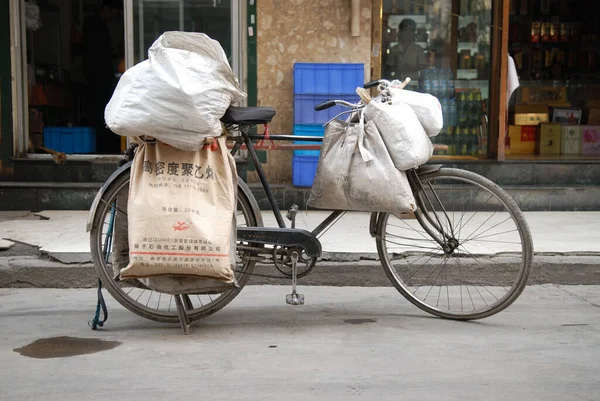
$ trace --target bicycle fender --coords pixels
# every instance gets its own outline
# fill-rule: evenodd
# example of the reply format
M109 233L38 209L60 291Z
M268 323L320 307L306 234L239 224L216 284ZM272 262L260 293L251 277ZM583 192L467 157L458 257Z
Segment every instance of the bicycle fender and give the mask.
M248 185L238 175L238 190L241 190L245 195L251 205L253 214L256 216L257 223L257 227L263 227L264 224L261 211L256 199Z
M132 162L128 162L120 167L114 172L111 175L102 186L96 195L92 204L90 210L86 227L86 232L90 232L92 228L93 224L94 217L98 208L101 199L104 194L109 186L120 176L125 173L129 174Z
M377 230L377 225L379 218L380 213L378 212L373 212L371 214L369 226L369 232L372 238L376 238Z

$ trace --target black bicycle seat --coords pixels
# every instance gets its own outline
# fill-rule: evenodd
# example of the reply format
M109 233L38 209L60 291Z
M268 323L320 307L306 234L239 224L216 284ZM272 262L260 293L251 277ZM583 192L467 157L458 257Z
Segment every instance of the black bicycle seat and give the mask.
M224 124L239 124L244 125L265 124L270 122L276 113L275 109L268 107L240 107L230 106L226 111L221 120Z

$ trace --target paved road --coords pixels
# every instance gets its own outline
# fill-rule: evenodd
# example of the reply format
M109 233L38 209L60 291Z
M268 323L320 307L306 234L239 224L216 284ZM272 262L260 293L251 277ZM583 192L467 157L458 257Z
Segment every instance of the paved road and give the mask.
M109 300L110 318L104 330L93 332L87 326L95 305L94 290L0 289L0 400L104 400L313 400L331 399L400 400L561 400L600 400L600 286L529 286L516 304L500 314L479 322L463 323L430 318L400 297L393 288L319 287L302 287L308 304L300 308L287 306L283 300L289 288L281 286L250 286L231 304L216 315L195 324L191 336L181 336L178 326L163 325L138 318ZM39 339L57 336L107 340L108 350L71 357L47 359L30 358L13 351Z

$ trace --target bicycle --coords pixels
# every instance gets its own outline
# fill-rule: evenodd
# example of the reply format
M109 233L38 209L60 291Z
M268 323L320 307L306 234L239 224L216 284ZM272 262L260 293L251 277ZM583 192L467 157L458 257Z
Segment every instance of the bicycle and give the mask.
M427 164L406 173L417 204L417 211L407 215L378 212L371 213L369 232L376 242L378 255L387 276L398 291L409 301L422 310L439 317L458 320L473 320L491 316L510 306L524 290L532 268L533 246L529 227L517 204L504 190L490 180L468 171ZM129 152L128 162L111 175L98 193L91 209L87 228L90 233L91 255L99 277L113 297L122 305L135 314L155 321L181 324L186 333L190 323L217 312L237 296L250 277L257 262L273 264L282 276L292 280L292 292L285 298L288 304L299 305L304 303L304 297L296 291L297 280L311 272L321 255L321 246L318 237L347 212L342 210L335 210L311 232L295 228L295 218L299 208L295 205L286 213L292 227L287 227L254 148L254 141L274 140L319 142L324 138L287 135L252 134L251 129L257 125L267 125L275 115L275 109L263 107L230 107L221 120L227 128L237 133L229 139L234 143L231 153L235 155L242 146L246 147L279 227L264 227L258 203L246 183L240 179L238 187L237 278L240 287L217 294L171 296L153 291L138 281L121 281L112 269L112 260L120 255L111 255L116 216L127 213L118 207L117 198L128 194L129 172L133 152ZM315 106L316 111L339 105L347 106L349 114L358 111L364 104L353 104L338 100L332 100ZM364 84L365 88L389 84L385 79ZM172 310L173 299L177 306Z

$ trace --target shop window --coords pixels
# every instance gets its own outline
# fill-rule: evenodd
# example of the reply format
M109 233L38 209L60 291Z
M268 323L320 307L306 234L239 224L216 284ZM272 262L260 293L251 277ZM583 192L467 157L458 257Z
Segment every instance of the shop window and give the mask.
M27 82L29 109L29 152L40 153L58 152L82 154L99 153L116 154L122 151L121 138L105 128L103 112L124 65L124 27L121 1L115 0L75 0L69 1L47 0L43 1L27 1L23 10L25 14L27 50Z
M231 0L133 0L135 46L134 59L136 63L147 58L148 49L157 38L165 31L172 31L203 32L220 43L231 63L232 50L231 31Z
M600 2L584 0L511 0L510 7L509 51L514 60L521 86L512 97L509 108L509 134L507 138L507 157L514 158L576 159L600 157L600 79L598 64L600 45L600 21L597 16L600 11Z
M387 79L403 80L409 76L412 81L408 89L434 95L441 101L444 117L444 128L437 137L432 138L434 142L448 145L448 151L439 151L437 155L463 159L475 159L486 158L488 154L488 120L490 77L492 0L383 0L382 29L382 76Z
M27 57L27 82L22 83L28 92L29 106L28 114L29 124L29 152L40 153L58 152L82 154L96 153L111 154L121 153L126 145L126 141L106 128L104 121L104 110L121 75L125 70L125 30L123 12L123 5L133 6L134 63L147 59L147 50L162 33L169 30L178 30L203 32L220 42L231 62L232 51L231 0L73 0L69 1L53 0L26 0L23 10L26 27Z

